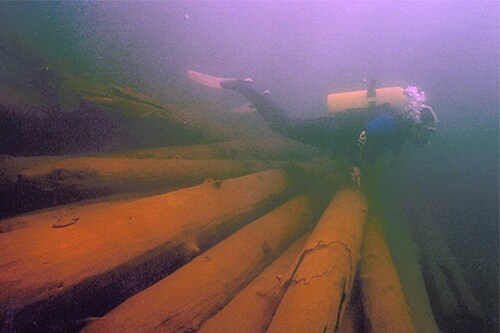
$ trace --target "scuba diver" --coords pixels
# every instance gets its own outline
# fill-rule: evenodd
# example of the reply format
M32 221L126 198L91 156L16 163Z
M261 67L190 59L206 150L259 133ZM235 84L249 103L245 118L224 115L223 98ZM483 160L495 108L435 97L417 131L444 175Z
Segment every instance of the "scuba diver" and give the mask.
M267 91L261 94L253 88L253 80L249 78L243 79L220 78L189 70L188 77L193 81L209 87L234 91L244 96L264 119L272 130L285 136L310 145L331 151L334 155L347 157L351 164L351 177L356 187L361 188L361 170L367 169L375 163L379 156L387 154L392 155L392 160L396 159L402 146L407 140L417 146L422 147L428 144L432 135L436 131L438 120L432 108L424 103L426 99L424 92L420 91L415 87L408 87L404 89L398 87L375 89L375 81L371 80L369 90L341 94L332 94L328 96L328 106L333 114L311 119L289 118L286 112L271 99ZM363 102L345 107L346 94L349 101L356 100Z

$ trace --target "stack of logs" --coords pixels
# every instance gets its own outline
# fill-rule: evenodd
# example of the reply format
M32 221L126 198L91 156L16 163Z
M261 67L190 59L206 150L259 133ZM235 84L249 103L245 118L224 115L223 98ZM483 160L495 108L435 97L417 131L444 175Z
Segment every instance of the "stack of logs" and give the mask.
M204 167L200 162L196 168L188 162L175 163L180 180L176 186L189 185L189 169L198 170L195 179L207 178L207 171L217 178L240 176L221 180L209 180L197 185L159 194L68 205L1 220L0 287L0 326L3 332L71 332L82 330L86 332L387 332L438 332L421 278L411 291L403 285L385 239L381 220L371 214L362 193L334 182L318 195L321 182L304 184L297 172L256 161L237 162L212 161ZM106 164L84 157L78 161L50 160L52 164L30 165L21 173L24 181L41 182L47 180L39 175L73 168L72 176L84 165L88 177L68 177L79 186L93 186L106 180L114 192L139 186L137 178L149 169L148 183L173 182L172 172L166 172L169 161L136 160L129 164L125 159L114 161L124 169L120 172L106 171ZM420 267L415 256L411 264Z

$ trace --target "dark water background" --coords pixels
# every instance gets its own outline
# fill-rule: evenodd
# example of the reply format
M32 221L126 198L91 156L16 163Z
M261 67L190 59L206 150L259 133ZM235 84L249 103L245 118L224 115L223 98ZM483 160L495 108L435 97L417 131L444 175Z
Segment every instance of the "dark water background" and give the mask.
M51 99L51 84L58 85L58 76L71 75L135 86L142 91L162 98L182 100L186 91L186 69L190 68L220 76L243 77L251 76L258 88L270 90L274 99L296 117L312 117L326 111L326 96L329 92L364 88L368 79L375 78L380 85L416 85L425 91L441 122L433 144L424 149L406 148L394 174L398 177L409 177L420 184L436 223L440 223L453 251L482 306L492 332L498 330L499 176L499 59L500 3L496 1L460 2L443 1L421 2L289 2L144 2L84 2L64 3L42 2L0 2L0 88L11 86ZM27 79L34 70L45 76L40 82ZM400 191L413 191L403 187Z

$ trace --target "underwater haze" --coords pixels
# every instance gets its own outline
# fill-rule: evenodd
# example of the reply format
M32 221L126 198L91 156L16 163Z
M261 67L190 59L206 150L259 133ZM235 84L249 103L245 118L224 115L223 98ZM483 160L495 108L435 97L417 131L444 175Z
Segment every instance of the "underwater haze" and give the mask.
M122 153L141 148L217 143L235 140L275 138L271 132L256 115L236 115L226 112L247 102L234 94L201 88L188 81L187 69L221 77L252 78L258 91L269 90L272 98L294 118L315 118L328 112L326 96L331 93L367 89L369 80L376 80L378 87L416 86L424 91L439 120L439 127L430 145L423 148L404 147L395 166L387 169L383 177L391 198L407 199L403 205L410 221L416 242L421 249L427 246L417 235L431 223L437 225L480 309L480 315L469 313L461 303L459 314L468 313L472 319L461 326L441 309L431 272L423 272L434 316L442 332L499 332L499 169L500 53L500 1L172 1L164 2L78 1L73 2L0 2L0 155L9 157ZM1 198L8 198L10 212L0 216L9 216L53 205L45 202L31 208L22 203L24 194L10 195L11 185L5 185ZM113 95L134 102L141 101L148 109L142 115L128 105L118 112L108 98ZM386 226L388 243L397 243L399 229ZM153 110L159 103L172 113L167 117L156 116ZM81 193L72 193L72 201L80 199Z

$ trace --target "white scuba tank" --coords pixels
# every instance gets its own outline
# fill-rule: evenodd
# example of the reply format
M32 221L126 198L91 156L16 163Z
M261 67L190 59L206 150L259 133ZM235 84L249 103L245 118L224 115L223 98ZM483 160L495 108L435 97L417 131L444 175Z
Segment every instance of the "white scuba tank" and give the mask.
M329 111L333 113L339 113L346 112L353 109L363 109L382 104L388 104L393 108L397 110L404 110L404 109L408 103L408 97L405 93L405 89L400 87L388 87L386 88L372 89L329 94L327 98L327 103Z

